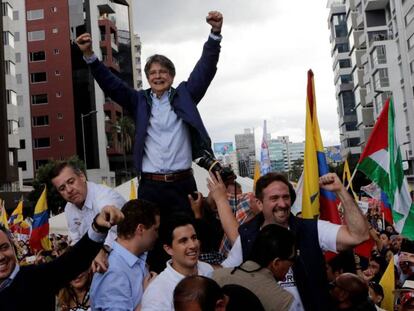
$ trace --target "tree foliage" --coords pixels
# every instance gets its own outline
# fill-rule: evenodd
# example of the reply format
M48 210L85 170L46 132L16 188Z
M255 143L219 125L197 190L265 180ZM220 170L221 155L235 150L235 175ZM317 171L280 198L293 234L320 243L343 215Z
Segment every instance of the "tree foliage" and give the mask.
M304 160L301 158L298 159L293 162L293 163L289 172L289 177L291 181L298 182L303 170L303 166Z

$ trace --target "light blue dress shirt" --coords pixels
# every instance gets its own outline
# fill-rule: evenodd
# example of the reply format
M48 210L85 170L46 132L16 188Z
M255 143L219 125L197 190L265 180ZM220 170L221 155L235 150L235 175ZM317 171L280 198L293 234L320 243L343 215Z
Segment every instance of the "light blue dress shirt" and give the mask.
M91 286L91 304L92 310L97 310L101 311L108 310L115 311L122 310L124 311L129 310L133 311L141 301L143 293L143 278L148 274L145 264L147 253L144 253L137 257L121 245L114 241L112 250L108 258L109 266L107 272L101 274L95 272Z
M169 97L171 93L171 88L169 92L165 92L159 99L155 94L151 92L152 105L148 128L144 146L144 151L142 171L149 173L167 173L185 170L191 167L192 158L190 134L188 127L175 113L170 103Z

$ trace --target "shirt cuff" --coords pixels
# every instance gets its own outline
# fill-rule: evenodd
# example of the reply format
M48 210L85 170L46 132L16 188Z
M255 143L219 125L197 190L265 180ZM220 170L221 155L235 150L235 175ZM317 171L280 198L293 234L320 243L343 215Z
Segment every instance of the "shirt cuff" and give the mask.
M213 40L220 41L222 40L222 35L220 34L221 35L217 35L212 33L211 33L210 32L209 37L213 39Z
M92 55L88 57L84 56L83 57L84 61L88 64L90 64L94 62L97 58L98 57L94 54L92 54Z
M99 243L103 243L105 239L107 234L105 233L99 233L94 230L93 230L92 226L91 226L88 231L88 237L93 241Z

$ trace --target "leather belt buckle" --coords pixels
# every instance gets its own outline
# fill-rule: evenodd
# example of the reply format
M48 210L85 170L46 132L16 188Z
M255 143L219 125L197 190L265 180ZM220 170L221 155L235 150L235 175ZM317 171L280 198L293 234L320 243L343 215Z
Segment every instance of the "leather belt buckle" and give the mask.
M174 182L175 180L175 174L165 174L164 177L164 182Z

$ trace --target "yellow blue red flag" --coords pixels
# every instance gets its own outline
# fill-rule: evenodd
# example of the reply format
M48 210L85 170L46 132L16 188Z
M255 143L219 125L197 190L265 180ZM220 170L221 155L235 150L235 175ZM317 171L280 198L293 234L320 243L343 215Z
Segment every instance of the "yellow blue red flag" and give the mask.
M18 204L14 211L12 213L10 217L8 223L9 221L10 226L15 225L20 223L24 220L23 215L23 200L21 199Z
M137 194L136 187L134 181L134 179L131 179L130 184L131 182L130 187L130 193L129 198L130 200L137 199Z
M30 238L30 246L34 251L38 251L43 249L46 250L51 250L51 243L49 239L49 225L48 221L49 215L46 196L46 185L35 207L33 219L32 230Z
M0 198L0 223L8 229L9 229L7 217L7 215L4 204L4 200L1 200Z
M334 193L319 188L319 177L329 172L321 137L317 116L316 101L314 89L314 78L313 73L310 69L308 72L306 109L306 132L304 160L303 188L302 197L302 218L313 219L319 215L320 219L328 220L331 222L340 224L341 222L336 203L336 197Z

